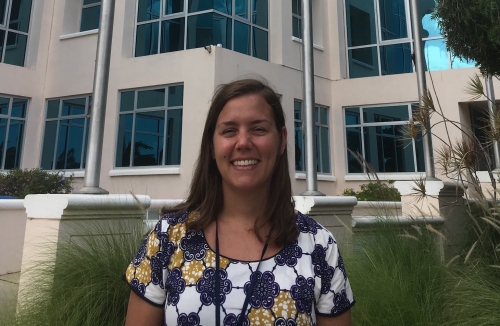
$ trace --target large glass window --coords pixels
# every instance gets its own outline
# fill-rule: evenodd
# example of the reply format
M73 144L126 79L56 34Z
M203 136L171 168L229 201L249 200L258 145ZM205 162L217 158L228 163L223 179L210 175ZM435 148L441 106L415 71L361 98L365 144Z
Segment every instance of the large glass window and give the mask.
M85 31L89 30L98 29L99 25L101 6L101 0L83 0L82 12L81 16L80 25L80 31Z
M355 78L406 73L413 72L413 63L411 57L413 49L413 34L411 30L410 14L407 0L344 0L345 4L348 69L350 78ZM464 62L454 57L447 51L444 39L439 28L436 20L430 17L435 6L435 0L427 1L420 1L421 33L424 44L425 65L427 70L438 70L474 66L474 62Z
M301 1L299 0L292 0L292 34L294 37L302 39L302 22Z
M328 108L316 105L314 115L315 120L316 146L316 150L317 172L327 174L331 173L330 160L329 120ZM295 171L305 171L305 136L303 132L303 117L302 102L298 100L294 100L294 130L295 152Z
M476 169L479 171L486 171L493 168L491 165L494 161L494 153L491 138L488 134L491 128L489 120L489 113L487 108L478 106L471 105L469 106L471 131L474 137L472 140L476 152L474 156L477 160L476 163ZM488 167L488 160L491 164Z
M76 98L52 99L47 101L46 119L41 162L41 168L47 170L57 170L84 169L85 165L90 121L89 114L89 109L91 102L91 96L85 96Z
M363 160L370 164L376 172L424 172L424 166L423 147L420 136L415 140L406 138L402 131L412 114L412 104L400 104L398 105L354 107L344 108L346 141L347 173L368 173L362 164ZM361 162L357 156L362 157Z
M180 165L182 128L183 85L172 85L172 86L147 89L124 91L120 92L120 109L115 167L151 166L172 165Z
M219 44L225 48L268 61L268 0L208 0L204 1L192 0L138 0L137 21L135 51L135 56L137 57Z
M27 112L28 100L26 99L11 97L0 95L0 170L5 170L9 169L20 168L20 163L25 127L25 120Z
M0 0L0 62L20 66L24 66L27 46L31 12L32 0Z

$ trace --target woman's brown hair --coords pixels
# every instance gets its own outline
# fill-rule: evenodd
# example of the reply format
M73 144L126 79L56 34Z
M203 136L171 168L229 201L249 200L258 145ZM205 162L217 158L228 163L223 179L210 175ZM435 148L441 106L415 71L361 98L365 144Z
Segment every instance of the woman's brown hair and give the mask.
M220 113L228 101L241 96L257 94L261 96L271 107L276 127L280 135L285 123L284 113L278 95L265 83L255 79L243 79L221 85L215 91L207 117L202 138L200 150L188 196L185 202L173 208L163 210L163 214L170 211L186 210L199 212L198 218L188 221L187 227L191 230L200 231L217 218L222 209L223 203L222 178L215 161L212 157L213 138L217 121ZM279 155L271 178L267 203L264 208L264 214L262 218L256 220L254 227L257 236L262 239L259 231L266 223L270 224L272 230L268 240L280 245L296 240L299 233L294 216L294 209L289 171L288 156L286 146L283 154Z

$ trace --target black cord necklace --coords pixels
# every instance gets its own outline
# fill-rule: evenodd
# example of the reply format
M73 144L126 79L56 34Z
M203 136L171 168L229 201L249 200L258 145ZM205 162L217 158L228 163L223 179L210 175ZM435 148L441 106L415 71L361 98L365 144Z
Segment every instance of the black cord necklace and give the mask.
M218 223L216 218L216 263L215 295L216 317L216 325L219 326L221 325L220 320L220 277L219 273L220 267L220 255L219 246L218 227ZM240 316L237 322L237 326L242 326L245 317L246 311L257 279L255 276L251 281L250 285L249 290L246 295ZM265 241L261 255L256 271L258 271L261 263L263 259L268 246L268 240Z

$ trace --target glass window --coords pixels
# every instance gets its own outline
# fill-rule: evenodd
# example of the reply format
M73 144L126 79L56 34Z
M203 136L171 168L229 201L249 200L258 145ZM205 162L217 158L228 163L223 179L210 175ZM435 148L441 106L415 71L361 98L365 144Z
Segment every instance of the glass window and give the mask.
M82 8L82 11L80 23L80 32L89 30L98 29L99 25L101 6L101 0L84 0Z
M125 91L121 93L121 97L117 144L116 159L115 163L116 167L180 165L182 126L183 85L174 85L166 87L146 90Z
M138 0L135 51L135 57L183 50L221 44L225 48L256 57L268 61L268 0L212 0L208 1L186 0Z
M27 111L28 101L27 99L17 98L8 96L0 95L0 170L5 170L17 168L20 168L21 155L24 138L25 120Z
M411 30L410 15L406 0L344 0L346 19L346 36L349 78L355 78L406 73L414 72L411 56L413 49L413 34ZM427 70L438 70L474 66L474 63L463 63L453 58L447 50L437 21L431 17L436 4L436 0L419 1L421 34L424 45L425 62Z
M328 108L317 106L315 108L315 122L316 144L316 151L317 173L331 173L330 158L330 148L329 129ZM295 171L305 171L305 136L303 132L303 121L302 102L295 100L294 103L294 124L295 158Z
M479 171L487 171L493 169L492 163L488 167L488 160L490 162L494 162L494 152L490 136L488 134L491 127L489 121L489 115L487 107L482 107L469 105L471 131L474 136L472 140L477 149L473 157L476 159L476 169Z
M11 0L13 1L0 0L0 62L13 65L24 66L28 39L28 34L30 22L31 9L32 5L32 0Z
M346 153L348 173L366 173L363 167L363 160L370 164L376 172L424 172L423 147L420 134L415 140L406 138L402 130L409 120L413 104L401 104L373 107L359 107L345 108Z
M91 96L60 99L55 99L47 101L47 110L42 152L41 165L41 169L52 170L85 169L85 164L86 154L89 130L89 109L91 101Z
M302 18L301 5L301 1L297 0L292 0L292 35L297 38L302 38Z

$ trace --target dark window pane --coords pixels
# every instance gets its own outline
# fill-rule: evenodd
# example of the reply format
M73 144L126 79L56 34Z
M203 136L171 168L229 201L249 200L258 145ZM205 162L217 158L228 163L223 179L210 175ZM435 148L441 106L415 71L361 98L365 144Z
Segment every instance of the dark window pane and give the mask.
M205 10L212 9L213 4L213 0L188 0L188 11L189 13L201 11Z
M6 8L7 0L0 0L0 25L4 25L5 23Z
M299 0L292 0L292 13L297 15L302 16L301 9L301 1Z
M22 149L22 145L24 132L24 121L10 119L9 133L7 143L7 148L6 152L5 159L4 169L11 169L20 167L20 161Z
M255 27L253 29L253 52L252 54L253 56L263 60L268 60L268 34L267 32Z
M351 108L345 108L345 124L347 125L351 125L360 124L360 111L358 107L355 107Z
M413 72L413 65L411 56L411 52L410 43L403 43L401 44L397 44L385 46L380 47L381 67L382 75L388 75L405 73L409 73Z
M165 5L165 13L166 15L171 14L182 12L184 11L184 0L166 0Z
M304 138L302 128L302 122L295 122L294 125L294 132L295 154L295 170L298 171L304 171L305 167L304 166Z
M132 132L133 114L121 114L119 120L119 124L117 142L116 167L126 167L130 166L131 146L132 136Z
M406 38L408 35L406 25L407 27L405 8L405 0L379 0L380 19L380 23L381 33L382 40L391 40L395 39Z
M45 125L45 131L43 141L43 148L42 153L41 168L45 170L53 170L53 159L55 148L56 137L57 129L57 121L47 121Z
M75 98L77 99L73 99L63 100L62 112L62 116L76 115L80 115L85 114L85 112L86 98Z
M7 41L4 60L4 63L20 66L24 66L25 55L27 43L27 37L28 36L16 33L10 32L7 35Z
M166 148L165 165L180 165L181 149L182 127L182 109L176 109L174 110L167 110L167 133Z
M49 100L47 106L47 113L46 117L47 119L52 118L57 118L59 115L59 107L60 101L58 100Z
M25 118L28 101L24 99L20 99L15 98L13 99L11 115L13 117Z
M424 41L424 50L426 70L428 71L441 70L449 69L449 61L448 52L446 48L446 44L444 39L439 39L437 40L430 40Z
M56 169L81 169L81 161L84 131L85 123L85 119L68 119L66 120L61 120L59 129L58 142L56 152Z
M221 12L225 14L232 15L232 0L213 0L214 5L214 9Z
M162 24L161 46L160 51L161 53L178 51L184 49L184 41L185 19L180 17L179 19L175 19L163 21Z
M319 130L319 134L321 141L320 140L320 145L318 149L321 153L321 171L317 171L319 172L326 173L330 173L330 159L329 138L329 131L327 127L320 127Z
M165 115L165 110L156 111L140 113L136 114L135 129L134 152L134 157L133 166L144 166L161 165L162 163L164 137Z
M0 62L3 62L3 51L5 38L5 32L4 30L0 30Z
M4 115L8 115L10 113L8 112L9 106L10 100L11 99L7 98L0 97L0 114Z
M98 29L99 27L100 11L101 7L99 4L98 6L94 6L82 9L82 14L81 18L80 31L85 31L89 30Z
M145 108L164 106L165 104L165 90L166 89L162 88L161 89L157 89L141 91L138 91L137 107L138 109Z
M292 17L292 34L293 36L301 39L302 37L302 26L301 24L302 20L296 17Z
M178 106L182 106L183 104L183 85L178 85L176 86L170 86L168 89L168 106L171 107Z
M491 143L490 131L491 129L489 119L489 114L485 107L474 107L470 104L469 108L470 114L471 130L474 136L474 146L477 150L478 155L474 155L477 159L475 168L479 171L484 171L495 168L488 164L488 158L490 162L494 162L494 154L493 147ZM486 153L481 153L483 148Z
M134 109L134 105L135 91L125 91L120 93L120 111L122 112L127 111L131 111Z
M294 101L294 119L299 120L301 120L302 112L302 103L299 101Z
M424 153L422 137L422 133L419 133L419 134L414 141L415 143L416 155L417 167L417 171L420 172L425 172L425 168Z
M363 48L351 50L348 51L349 61L349 78L357 78L375 76L379 75L377 48L372 46L369 48Z
M348 173L363 173L363 169L360 163L354 155L363 156L361 134L361 127L351 127L346 129L347 160Z
M28 32L30 19L31 7L32 0L13 0L11 7L9 24L9 28L12 29L23 32Z
M328 110L326 108L320 107L320 123L324 125L328 125Z
M102 1L100 0L84 0L83 3L83 5L87 5L92 4L99 3Z
M248 0L235 0L235 15L240 17L243 18L247 19L249 18L248 13Z
M346 0L346 7L347 11L346 15L347 21L347 30L348 46L359 46L363 45L376 44L375 11L373 1L368 1Z
M154 22L156 23L145 24L137 26L136 42L135 49L135 56L137 57L155 54L159 53L158 52L158 36L159 22Z
M252 22L262 27L267 28L268 26L268 1L266 0L252 0Z
M413 146L408 146L410 141L405 139L401 131L401 126L376 126L372 127L364 127L365 158L369 162L376 172L415 172Z
M0 119L0 169L2 168L3 156L4 148L6 145L6 136L8 119Z
M363 122L366 123L381 122L404 121L409 121L408 105L401 105L399 106L375 107L363 108Z
M190 16L188 19L187 44L187 49L212 45L221 44L225 48L230 48L231 42L231 19L217 14L208 13L200 15Z
M234 51L248 55L250 55L250 26L246 24L236 21L234 23Z
M139 0L138 5L137 22L141 22L156 19L158 19L160 15L160 1L162 0Z

